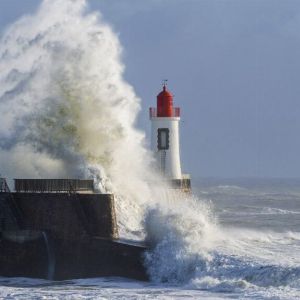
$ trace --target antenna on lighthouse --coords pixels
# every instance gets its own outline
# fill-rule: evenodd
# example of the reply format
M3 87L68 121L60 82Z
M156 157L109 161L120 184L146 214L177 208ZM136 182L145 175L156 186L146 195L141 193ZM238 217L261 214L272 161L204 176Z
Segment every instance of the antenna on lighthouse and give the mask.
M163 87L165 88L167 85L168 79L163 79L162 82Z

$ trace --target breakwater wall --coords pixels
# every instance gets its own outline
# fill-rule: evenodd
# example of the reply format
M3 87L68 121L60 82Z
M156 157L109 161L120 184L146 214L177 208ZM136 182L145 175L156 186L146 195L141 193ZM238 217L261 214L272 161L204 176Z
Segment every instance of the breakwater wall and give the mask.
M145 249L144 245L135 245L119 242L118 237L118 230L114 205L114 196L110 194L78 193L58 193L2 192L0 196L0 205L4 208L0 217L0 276L20 276L61 280L75 278L80 278L104 276L123 276L143 280L148 279L143 264L143 254Z

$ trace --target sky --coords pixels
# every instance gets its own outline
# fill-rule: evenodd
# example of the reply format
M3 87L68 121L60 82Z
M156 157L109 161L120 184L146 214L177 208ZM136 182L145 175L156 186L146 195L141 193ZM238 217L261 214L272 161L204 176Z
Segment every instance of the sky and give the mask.
M184 172L189 173L195 178L208 177L300 177L300 99L300 0L175 0L88 0L90 9L99 11L106 22L110 24L118 35L123 46L123 61L126 66L125 77L142 100L142 109L136 125L145 131L150 141L150 122L148 118L148 107L156 105L156 96L160 90L162 80L168 78L168 89L174 94L175 105L181 107L181 159ZM41 0L0 0L0 32L12 22L24 14L32 14L39 4Z

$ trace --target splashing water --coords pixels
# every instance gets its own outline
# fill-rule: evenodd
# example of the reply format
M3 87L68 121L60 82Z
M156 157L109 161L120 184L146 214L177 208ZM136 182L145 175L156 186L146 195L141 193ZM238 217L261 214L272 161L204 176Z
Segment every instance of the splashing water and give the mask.
M211 258L210 251L218 235L217 227L212 216L211 217L209 206L199 202L199 200L188 195L178 194L175 192L169 191L172 200L166 204L162 204L154 208L148 210L145 220L145 226L147 234L146 238L150 246L150 250L145 254L145 262L151 279L156 282L181 283L187 282L194 277L198 269L202 269L204 264L210 262Z
M150 187L147 182L160 181L150 168L152 158L144 146L144 135L133 126L140 108L140 100L135 94L133 89L123 78L124 67L120 60L122 51L119 41L109 26L102 22L100 14L89 13L84 0L44 0L35 15L25 16L8 28L1 39L0 64L0 109L2 116L0 132L0 152L1 172L8 177L94 177L101 191L115 193L117 200L117 209L121 235L127 237L143 236L142 221L144 217L145 207L152 207L159 203L163 205L150 211L147 218L146 227L149 232L155 227L155 223L163 225L167 219L176 227L163 229L170 232L181 227L183 231L198 223L201 232L207 223L198 215L184 216L180 217L179 209L188 211L188 205L167 205L174 196L167 193L161 183ZM192 223L188 225L190 216ZM153 229L149 237L154 235Z
M8 177L77 178L94 177L100 191L114 192L123 201L117 201L118 210L123 212L119 216L121 227L128 232L137 227L141 220L130 216L141 216L140 209L150 193L145 178L151 180L152 173L148 169L151 158L144 146L144 134L133 127L140 108L140 100L135 94L132 87L123 80L124 67L120 59L122 51L119 41L108 25L103 23L99 14L88 13L85 1L44 0L35 15L23 17L7 29L0 42L0 105L1 117L0 140L0 155L1 173Z
M124 67L121 61L122 50L118 39L109 26L102 21L101 15L88 12L85 0L44 0L35 14L23 17L7 29L1 38L0 57L0 109L2 118L0 132L0 151L1 173L8 177L39 177L46 178L73 177L77 178L94 177L100 191L115 193L121 236L128 238L143 237L142 223L145 207L165 202L167 198L161 183L157 189L147 183L157 181L158 176L149 167L153 159L144 146L144 134L135 128L135 121L140 108L140 100L135 94L133 89L123 78Z
M133 126L140 107L140 102L129 85L122 78L124 68L120 61L121 47L115 35L107 25L103 24L97 14L85 14L85 1L54 1L44 1L35 16L24 17L7 30L1 40L0 65L2 70L0 87L2 120L1 133L1 160L4 173L19 172L24 176L28 174L38 176L83 176L91 170L106 171L108 176L114 179L114 184L123 184L120 179L116 182L115 177L119 178L120 169L138 177L142 171L139 162L148 160L142 144L144 137L142 133L137 131ZM2 159L9 154L9 160ZM129 155L133 151L134 155Z

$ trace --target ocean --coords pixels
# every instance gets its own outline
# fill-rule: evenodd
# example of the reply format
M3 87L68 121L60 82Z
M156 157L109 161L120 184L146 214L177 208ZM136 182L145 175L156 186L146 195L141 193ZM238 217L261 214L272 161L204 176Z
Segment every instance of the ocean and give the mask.
M218 230L218 235L205 255L195 253L194 249L187 247L183 250L172 252L177 243L176 237L165 240L165 244L170 240L175 244L167 245L160 250L169 252L160 261L160 273L149 282L142 282L120 278L97 278L70 280L58 282L44 280L24 278L0 278L0 299L7 299L300 299L300 179L203 179L193 183L193 193L197 195L197 201L205 203L213 216ZM194 241L201 248L201 238ZM165 277L161 276L162 271L168 273Z

